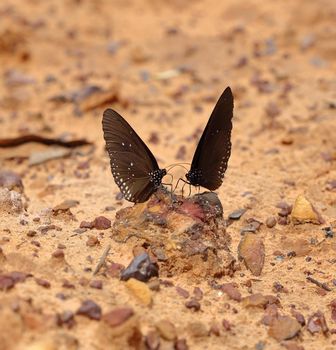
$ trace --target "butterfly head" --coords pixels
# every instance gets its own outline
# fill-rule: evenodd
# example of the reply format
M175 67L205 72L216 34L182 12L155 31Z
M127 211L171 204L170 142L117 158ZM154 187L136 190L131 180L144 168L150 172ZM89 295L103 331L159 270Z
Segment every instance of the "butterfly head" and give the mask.
M153 182L155 187L159 187L161 185L162 181L162 179L167 173L166 169L158 169L153 171L149 174L150 176L150 181Z
M202 170L200 169L191 169L186 175L187 180L193 185L195 186L199 186L201 184L202 176Z

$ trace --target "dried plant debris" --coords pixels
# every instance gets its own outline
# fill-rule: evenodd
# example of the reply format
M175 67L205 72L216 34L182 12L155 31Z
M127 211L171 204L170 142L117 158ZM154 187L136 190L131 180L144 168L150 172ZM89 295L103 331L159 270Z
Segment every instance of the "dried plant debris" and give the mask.
M25 135L17 137L12 138L0 139L0 148L4 148L15 147L28 143L35 142L33 143L38 143L46 145L56 145L68 148L72 148L87 145L91 145L91 143L85 139L64 140L60 138L48 138L40 135L28 134L30 135Z

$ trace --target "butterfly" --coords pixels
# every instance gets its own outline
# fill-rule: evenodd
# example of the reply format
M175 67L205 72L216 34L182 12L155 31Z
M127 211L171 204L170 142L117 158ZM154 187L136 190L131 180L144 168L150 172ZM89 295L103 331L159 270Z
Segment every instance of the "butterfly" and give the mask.
M107 109L103 114L103 118L102 123L105 142L110 159L111 170L115 181L126 200L136 203L145 202L161 185L162 179L167 173L166 169L160 169L154 156L146 145L122 116L112 109Z
M200 139L193 157L190 169L186 174L187 183L197 187L201 186L212 191L220 187L223 181L225 171L226 171L231 152L231 137L233 110L233 96L230 87L227 87L219 98Z

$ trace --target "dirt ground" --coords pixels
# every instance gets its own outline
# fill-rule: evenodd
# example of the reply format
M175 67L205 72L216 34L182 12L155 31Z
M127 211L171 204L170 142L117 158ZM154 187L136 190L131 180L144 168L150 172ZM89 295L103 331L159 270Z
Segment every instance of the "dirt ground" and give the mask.
M335 27L336 5L333 0L259 1L205 1L11 0L0 2L0 140L31 134L65 140L85 139L92 144L71 148L33 142L0 149L0 171L10 170L22 177L23 189L18 178L13 192L1 192L10 197L0 210L0 349L255 349L330 350L336 348L336 300L336 230L336 56ZM231 236L230 252L238 260L235 274L214 278L201 277L186 273L160 275L160 288L141 286L151 302L145 302L124 282L112 275L120 264L127 266L133 258L135 248L131 241L119 244L112 238L115 212L132 204L122 199L112 177L102 134L101 119L105 108L112 107L123 115L148 145L162 167L178 162L190 162L199 137L218 98L227 85L231 87L235 101L231 156L223 184L217 192L224 208L224 218L237 209L247 209L243 216L229 225L226 232ZM238 245L242 238L241 231L252 219L262 223L255 233L265 246L265 261L260 276L254 276L238 258ZM308 199L323 219L319 224L309 223L294 225L288 210L300 194ZM134 313L127 321L112 325L89 312L76 313L84 301L89 299L100 306L103 314L122 306ZM300 330L279 338L271 331L273 319L280 319L271 312L299 320ZM277 297L277 306L247 307L245 298L258 293ZM104 230L79 228L101 215L112 221L112 227ZM199 287L203 294L199 299L200 311L185 306L189 299L199 293ZM93 276L99 259L110 244L110 249L103 268ZM213 286L229 283L242 299ZM174 179L184 175L183 169L175 168ZM39 153L54 158L46 161ZM277 222L274 227L270 224L272 216Z

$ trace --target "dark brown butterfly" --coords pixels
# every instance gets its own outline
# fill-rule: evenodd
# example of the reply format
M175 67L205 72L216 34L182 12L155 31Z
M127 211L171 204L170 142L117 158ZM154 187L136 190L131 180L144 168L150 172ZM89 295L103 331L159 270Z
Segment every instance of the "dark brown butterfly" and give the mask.
M108 109L104 111L102 123L103 125L104 138L106 142L106 148L109 154L110 158L111 171L115 181L126 200L137 203L146 201L161 185L162 179L166 174L166 169L160 169L154 156L146 145L122 116L112 109Z
M201 186L212 191L221 186L231 153L231 137L233 110L233 96L230 88L227 87L217 102L201 137L195 152L190 169L186 176L189 184L196 186Z

